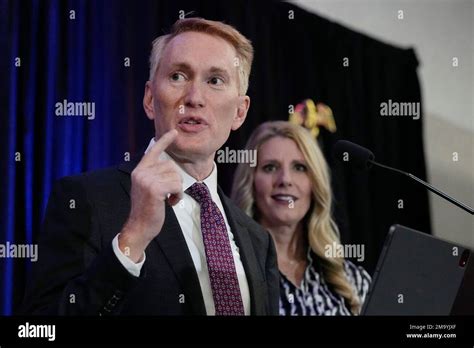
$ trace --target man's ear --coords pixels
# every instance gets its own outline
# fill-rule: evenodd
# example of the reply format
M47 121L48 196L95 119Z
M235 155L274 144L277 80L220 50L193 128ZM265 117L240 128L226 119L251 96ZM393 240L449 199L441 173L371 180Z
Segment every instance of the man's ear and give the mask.
M143 106L148 118L152 121L155 117L154 109L153 90L153 82L151 81L147 81L145 85L144 95L143 100Z
M239 96L239 100L236 114L234 117L231 129L233 130L237 130L244 122L245 121L250 104L250 97L248 96Z

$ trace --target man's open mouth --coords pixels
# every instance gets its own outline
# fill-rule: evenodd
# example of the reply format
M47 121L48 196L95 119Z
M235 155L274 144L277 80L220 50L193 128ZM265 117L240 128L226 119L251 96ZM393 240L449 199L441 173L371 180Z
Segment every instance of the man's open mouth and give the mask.
M208 124L203 118L196 116L187 116L179 120L178 127L180 129L184 132L189 133L195 133L200 131L204 129L208 126Z

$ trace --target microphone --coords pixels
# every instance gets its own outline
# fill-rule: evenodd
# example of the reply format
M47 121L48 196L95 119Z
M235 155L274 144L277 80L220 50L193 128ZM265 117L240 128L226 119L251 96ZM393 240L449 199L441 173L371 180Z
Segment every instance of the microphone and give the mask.
M385 165L379 163L374 160L375 158L374 154L369 150L361 146L346 140L340 140L333 146L333 157L338 160L346 164L349 164L358 169L370 169L373 165L392 171L396 172L409 177L422 185L432 192L445 199L451 203L466 211L472 215L474 215L474 210L470 207L461 202L460 202L421 179L407 172Z

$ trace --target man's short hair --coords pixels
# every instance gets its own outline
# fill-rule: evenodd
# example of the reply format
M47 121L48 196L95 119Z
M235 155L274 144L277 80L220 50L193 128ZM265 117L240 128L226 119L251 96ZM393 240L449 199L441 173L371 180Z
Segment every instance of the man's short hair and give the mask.
M238 64L238 77L239 95L245 95L248 89L249 79L253 57L253 46L249 40L233 27L222 22L208 20L201 18L185 18L175 22L169 34L160 36L155 39L152 44L152 51L150 57L150 71L149 80L153 81L165 48L168 43L176 36L185 32L199 32L209 34L213 36L217 36L225 40L235 48L237 55L235 63Z

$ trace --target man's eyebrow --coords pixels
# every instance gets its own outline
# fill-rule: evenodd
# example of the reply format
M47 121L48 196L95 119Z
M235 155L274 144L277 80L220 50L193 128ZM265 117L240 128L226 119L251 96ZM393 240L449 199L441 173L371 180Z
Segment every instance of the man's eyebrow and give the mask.
M171 66L172 69L189 70L187 71L192 70L190 65L186 63L182 62L177 62L179 63L172 63Z
M211 67L210 70L211 73L215 74L219 74L223 75L227 78L231 77L230 76L227 70L217 67Z
M178 63L173 63L170 65L170 69L177 69L185 71L189 71L188 72L193 70L190 64L183 62L176 62ZM209 68L209 73L222 75L226 78L228 79L230 78L230 74L229 73L226 69L214 66L213 66Z

